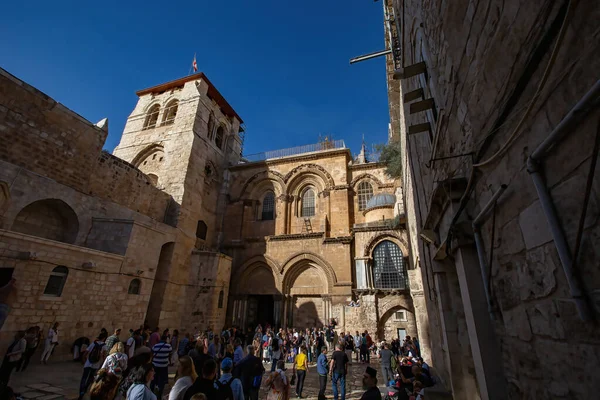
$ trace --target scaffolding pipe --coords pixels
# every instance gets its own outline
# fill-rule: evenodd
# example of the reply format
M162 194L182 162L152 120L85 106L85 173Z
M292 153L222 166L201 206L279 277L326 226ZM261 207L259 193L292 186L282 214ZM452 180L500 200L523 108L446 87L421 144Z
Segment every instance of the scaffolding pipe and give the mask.
M350 59L350 64L351 64L363 61L382 56L392 53L392 49L387 49L389 50L384 50L375 52L360 56Z
M599 103L600 93L600 79L592 87L561 121L552 132L533 152L527 161L527 169L532 178L534 184L554 241L569 288L571 296L575 302L579 316L584 322L593 319L589 304L585 296L574 270L572 257L567 240L563 231L550 193L543 176L543 167L541 163L551 147L564 138L565 135L573 131Z
M482 210L473 221L472 226L474 233L475 242L477 250L486 299L488 307L488 312L492 320L494 319L493 308L491 298L491 292L489 282L490 282L489 275L489 267L486 258L485 247L481 233L481 226L490 211L506 189L508 185L502 184Z

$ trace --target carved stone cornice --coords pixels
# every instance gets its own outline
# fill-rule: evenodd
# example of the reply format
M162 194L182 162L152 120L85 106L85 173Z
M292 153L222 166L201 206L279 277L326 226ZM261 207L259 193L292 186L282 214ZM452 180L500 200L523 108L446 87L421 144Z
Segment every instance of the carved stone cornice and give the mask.
M298 234L294 234L276 235L268 237L268 241L278 241L297 240L314 239L323 238L325 232L313 232L315 233Z
M338 243L347 244L351 244L352 240L353 240L353 236L345 236L341 237L334 237L326 238L323 240L323 244L331 244Z

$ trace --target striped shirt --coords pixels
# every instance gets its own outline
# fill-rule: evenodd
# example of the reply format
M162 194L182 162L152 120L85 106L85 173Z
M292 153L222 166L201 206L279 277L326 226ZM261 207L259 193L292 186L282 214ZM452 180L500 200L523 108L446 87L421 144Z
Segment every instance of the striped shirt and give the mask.
M169 355L172 350L171 344L164 342L160 342L153 346L152 350L153 354L153 363L154 367L167 367L169 363Z

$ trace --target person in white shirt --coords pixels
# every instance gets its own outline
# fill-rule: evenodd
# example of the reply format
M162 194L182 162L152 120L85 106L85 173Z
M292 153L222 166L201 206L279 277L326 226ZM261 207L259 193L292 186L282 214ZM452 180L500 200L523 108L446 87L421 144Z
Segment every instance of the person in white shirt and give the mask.
M55 322L52 328L49 329L48 334L45 340L45 345L44 350L41 357L41 361L46 364L55 346L58 345L58 329L59 323Z
M132 358L134 356L136 347L136 342L140 336L141 332L137 329L130 338L129 337L126 343L126 352L128 356L128 358Z

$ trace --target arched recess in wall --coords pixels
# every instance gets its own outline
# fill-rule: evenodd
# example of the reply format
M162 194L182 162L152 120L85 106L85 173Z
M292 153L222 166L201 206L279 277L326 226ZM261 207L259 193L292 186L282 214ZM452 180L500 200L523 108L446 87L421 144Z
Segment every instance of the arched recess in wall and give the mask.
M79 229L79 223L78 218L74 210L66 203L59 199L45 199L33 202L22 209L17 215L12 225L11 230L17 232L66 243L74 243L77 237Z
M156 104L155 104L148 108L148 109L146 113L146 116L144 121L143 130L155 128L157 126L160 110L160 105Z
M234 294L259 295L276 295L280 293L279 279L271 267L265 263L260 262L256 262L245 269L241 274L237 274L234 278Z
M322 277L326 280L324 287L327 291L327 293L331 292L335 283L338 281L334 270L330 264L319 256L313 253L301 252L291 257L283 264L282 271L283 276L282 287L284 293L289 294L290 290L298 276L309 267L318 269Z
M162 169L165 162L165 155L163 146L160 144L152 144L143 150L133 159L132 164L135 166L141 171L147 175L151 183L156 186L159 182Z
M138 168L139 168L141 164L155 153L163 153L164 157L164 146L159 143L154 143L149 145L142 150L132 159L131 164Z
M163 115L163 120L162 125L170 125L174 124L178 109L179 103L180 102L176 99L172 99L166 106Z
M374 248L380 243L385 240L388 240L393 242L399 246L405 258L409 257L408 252L408 245L405 240L400 237L394 235L389 233L383 233L385 234L378 235L370 239L364 249L363 256L366 257L372 257L372 253Z
M161 248L151 293L148 305L146 316L147 323L151 326L158 326L160 319L165 291L171 271L175 242L169 242L164 244Z
M382 311L378 319L377 330L376 334L378 338L383 339L391 340L391 337L386 337L385 330L389 320L394 318L394 315L398 312L405 311L405 321L400 320L396 322L405 322L407 326L410 322L414 322L415 315L414 314L414 307L411 302L403 301L401 305L397 305L393 306L385 311ZM408 332L409 335L413 333Z
M240 289L241 282L247 280L253 282L257 282L252 275L253 270L260 266L266 266L271 269L271 273L275 281L275 285L278 291L281 291L282 279L282 269L276 261L270 257L265 255L257 255L249 259L232 273L232 289L231 293L235 294L239 294L238 290Z
M283 175L275 170L270 170L268 171L262 171L255 174L245 181L240 191L239 198L257 199L267 189L272 189L277 197L284 193L286 186L283 179Z

